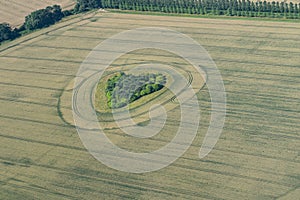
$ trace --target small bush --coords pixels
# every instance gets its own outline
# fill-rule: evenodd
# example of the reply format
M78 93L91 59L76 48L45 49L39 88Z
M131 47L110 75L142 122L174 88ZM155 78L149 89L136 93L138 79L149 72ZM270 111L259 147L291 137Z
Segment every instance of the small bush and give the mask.
M119 108L123 107L136 100L146 95L150 94L159 90L163 88L163 86L166 82L166 77L161 74L145 74L137 76L129 74L127 75L123 72L122 72L108 79L105 90L107 99L108 106L111 108Z

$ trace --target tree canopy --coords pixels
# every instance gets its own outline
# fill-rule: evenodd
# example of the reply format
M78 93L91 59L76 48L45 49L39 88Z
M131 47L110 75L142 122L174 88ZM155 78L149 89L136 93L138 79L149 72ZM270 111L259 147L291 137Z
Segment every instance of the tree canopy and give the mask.
M18 29L13 29L6 23L0 24L0 42L7 40L12 40L25 32L22 31L26 30L25 33L34 30L50 26L60 20L65 16L90 10L100 8L106 8L128 10L145 11L184 14L207 15L221 15L234 16L257 17L286 18L291 19L300 19L300 3L277 1L259 1L255 2L250 0L78 0L74 8L74 9L62 11L61 7L59 5L49 6L44 9L37 10L25 17L25 23Z
M31 13L31 14L25 17L25 21L24 26L26 30L33 30L38 29L49 26L62 19L63 15L61 8L59 5L55 5L53 6L49 6L44 9L40 9Z
M107 99L108 106L111 108L119 108L123 107L136 100L146 95L150 94L159 90L163 88L166 81L166 77L161 74L148 74L136 75L128 74L128 75L122 72L108 79L105 90Z
M101 7L101 0L77 0L77 4L75 5L74 9L62 11L61 7L58 5L49 6L43 9L36 10L25 17L25 21L24 23L20 28L12 30L12 29L9 24L5 23L0 24L0 42L7 40L12 40L24 33L50 26L50 25L54 24L63 18L63 17L71 15L75 13L78 13Z
M220 15L235 16L258 17L273 17L295 19L300 19L300 14L299 10L300 8L300 4L291 2L289 3L281 1L259 1L255 2L250 0L102 0L102 4L103 8L120 9L125 10L148 11L154 12L175 13L191 14L208 15Z
M12 40L14 39L19 35L15 29L14 31L8 23L1 23L0 26L0 42L7 40Z
M74 11L77 12L82 12L97 8L100 8L101 6L101 0L77 0L77 4L75 6Z

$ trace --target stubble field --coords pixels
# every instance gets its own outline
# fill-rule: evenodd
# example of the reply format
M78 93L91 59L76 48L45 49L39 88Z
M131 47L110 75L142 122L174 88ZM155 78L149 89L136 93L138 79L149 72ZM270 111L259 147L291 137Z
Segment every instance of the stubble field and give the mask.
M0 53L1 88L0 93L1 111L0 118L1 136L0 175L0 199L121 199L275 199L296 199L300 194L300 145L300 64L300 24L296 23L219 19L210 19L106 13L92 13L71 18L44 30L38 31L1 46ZM131 174L110 169L93 158L83 146L75 129L72 124L71 107L71 94L72 82L81 63L92 49L105 39L124 30L149 26L169 28L183 33L193 38L206 48L221 72L227 94L227 116L224 130L217 144L211 153L203 159L198 159L198 152L209 124L209 95L206 87L202 88L198 95L201 112L201 119L198 134L192 145L185 154L174 163L160 171L143 174ZM123 148L135 151L150 151L165 144L172 138L179 120L177 110L172 110L170 114L174 118L167 122L168 131L146 143L123 134L119 130L107 128L106 132L114 143ZM129 55L129 59L121 59L116 65L137 63Z
M36 0L25 0L21 1L13 0L6 1L8 0L0 0L0 22L6 22L10 24L14 27L17 27L23 24L25 17L26 16L35 10L44 8L50 5L55 5L55 4L59 5L64 9L70 9L75 5L75 1L71 0L62 0L64 1L56 0L42 0L44 1Z

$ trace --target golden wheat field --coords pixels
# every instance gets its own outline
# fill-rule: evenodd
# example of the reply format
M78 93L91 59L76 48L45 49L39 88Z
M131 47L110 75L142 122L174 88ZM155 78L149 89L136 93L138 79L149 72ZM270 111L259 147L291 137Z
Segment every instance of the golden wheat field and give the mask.
M0 139L0 199L276 199L297 199L300 195L300 36L300 23L267 21L215 19L111 13L98 11L67 18L53 26L30 34L0 46ZM198 153L208 127L210 116L210 100L208 91L200 77L194 76L194 84L201 89L197 95L201 112L201 120L197 136L186 153L169 166L158 171L140 174L126 173L109 168L92 157L83 145L73 125L71 112L72 86L78 69L82 62L92 49L102 41L122 31L142 27L162 27L178 31L194 39L206 49L216 64L223 78L227 96L227 112L224 130L214 149L204 159L199 159ZM178 124L180 112L170 104L169 117L162 133L148 140L134 138L122 133L111 121L103 121L103 115L98 116L112 142L124 149L139 152L152 151L168 143L172 138ZM134 52L122 57L114 63L115 67L135 65L151 60L169 63L175 60L169 53L155 52ZM177 65L188 78L188 64L178 60ZM148 99L155 99L155 93ZM136 102L137 108L142 103Z
M44 8L50 5L54 5L56 4L60 5L64 9L70 9L75 3L75 1L71 0L62 0L64 1L56 0L24 0L20 1L14 0L0 0L0 22L6 22L10 24L15 27L22 25L24 21L25 16L26 16L31 12L35 11L35 10Z

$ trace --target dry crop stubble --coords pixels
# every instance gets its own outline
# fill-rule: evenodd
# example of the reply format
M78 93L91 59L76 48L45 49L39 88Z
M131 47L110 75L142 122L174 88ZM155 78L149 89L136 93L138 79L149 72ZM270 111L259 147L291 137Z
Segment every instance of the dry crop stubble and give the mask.
M0 3L0 23L6 22L10 24L14 27L17 27L23 24L26 16L32 12L38 9L42 9L50 5L54 5L56 4L60 5L63 9L70 9L75 5L75 1L71 0L65 0L61 1L57 0L42 0L44 1L36 0L24 0L20 1L16 0L1 0Z
M0 176L1 186L0 195L6 199L23 197L29 199L33 197L41 198L46 195L50 198L108 198L113 199L126 198L153 199L171 198L178 199L184 198L195 199L203 198L218 199L246 198L253 199L261 198L268 199L279 197L296 197L299 192L300 177L299 142L299 110L300 106L299 81L300 74L298 48L300 24L279 22L213 19L204 19L104 13L93 16L97 21L86 19L81 21L74 19L74 23L64 22L64 27L56 30L61 24L36 32L5 45L16 44L16 46L1 52L0 61L1 80L0 84L2 88L0 92L1 107L0 134L1 139ZM57 110L58 101L62 92L72 80L81 62L99 42L123 30L156 25L177 30L187 34L196 40L206 48L216 63L224 79L228 102L228 111L224 131L214 150L201 161L198 157L198 152L209 122L209 94L205 86L198 95L201 112L201 124L198 135L190 148L183 156L170 166L160 171L138 175L119 172L111 169L93 159L83 146L74 128L62 121ZM135 151L134 145L141 145L136 141L125 138L123 134L114 129L105 131L116 144ZM152 139L144 149L150 151L166 143L172 136L171 132L175 129L176 121L167 123L171 134L165 133ZM62 101L62 108L69 109L71 104ZM38 34L47 30L48 34ZM174 110L173 116L178 116Z

